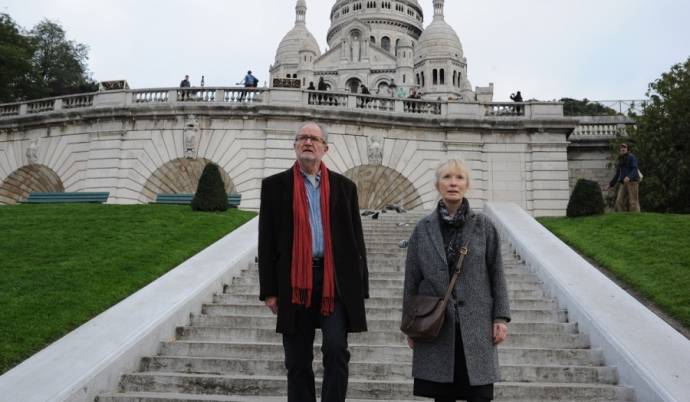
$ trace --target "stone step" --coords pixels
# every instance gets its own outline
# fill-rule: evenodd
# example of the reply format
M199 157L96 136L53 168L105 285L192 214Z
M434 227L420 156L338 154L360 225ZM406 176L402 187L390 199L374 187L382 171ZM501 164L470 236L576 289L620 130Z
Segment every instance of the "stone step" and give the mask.
M555 309L559 307L554 299L546 298L542 299L538 298L514 299L510 300L510 306L514 309ZM213 303L218 304L230 304L241 305L264 306L264 303L254 296L225 294L216 294L213 299ZM366 307L377 307L396 308L400 309L402 305L402 297L380 298L375 297L365 300Z
M528 299L547 298L542 289L512 290L509 287L508 292L509 300L518 299ZM254 286L242 285L244 286L237 286L227 287L224 294L241 295L245 295L252 296L258 299L259 293L258 285ZM380 298L402 298L402 290L383 290L370 288L370 296L373 298L379 297Z
M161 343L160 355L165 356L192 357L255 359L268 359L281 360L284 356L282 342L222 342L200 341L169 341ZM600 351L591 349L572 349L520 348L499 346L499 359L502 365L548 365L563 366L567 365L580 366L600 366L603 358ZM412 358L411 350L405 345L366 345L351 343L349 348L352 361L370 361L382 363L410 363ZM314 350L316 362L321 360L320 345L315 345Z
M196 395L175 393L137 392L129 393L111 393L103 394L97 397L96 402L285 402L286 397L253 396L237 395L232 396L220 395ZM425 400L428 401L428 399L417 398L419 399L401 400L395 400L397 401L377 399L378 402L413 402ZM356 399L348 398L346 402L371 402L371 399ZM593 402L591 401L564 401L567 402ZM548 401L535 401L538 402L550 402ZM322 401L318 397L317 401Z
M369 274L370 287L376 286L380 286L381 281L397 281L395 282L389 282L402 287L404 282L404 271L395 271L387 270L385 271L370 271ZM523 270L505 269L504 274L507 282L530 282L542 285L542 282L533 273ZM242 272L239 276L234 277L232 281L232 285L246 285L259 283L259 276L258 271L251 271L247 270Z
M236 328L208 327L189 326L177 328L177 340L196 341L239 341L278 342L282 337L273 329ZM590 346L588 337L582 334L534 333L526 334L510 334L502 346L509 347L534 347L567 349L574 348L586 348ZM377 331L371 330L364 333L355 333L348 336L349 342L360 344L375 345L386 345L391 344L406 345L406 336L398 330L386 331ZM316 344L321 344L321 332L316 331Z
M98 397L97 402L285 402L285 397L253 396L245 396L205 395L196 395L172 393L153 393L137 392L135 393L112 393L104 394ZM603 402L607 400L575 399L567 399L556 397L548 399L531 399L527 400L507 399L499 399L495 402ZM379 402L406 402L429 401L429 398L416 398L401 400L375 399ZM346 402L371 402L373 399L356 399L348 398ZM316 401L321 402L320 397Z
M393 287L394 283L389 283L384 286L377 286L381 285L374 280L369 281L370 297L401 297L403 293L402 285ZM507 287L508 291L530 291L543 292L541 283L530 281L513 281L507 283ZM228 292L235 294L258 294L259 285L255 283L253 284L239 284L229 287Z
M123 374L120 386L122 392L171 392L199 394L248 395L285 395L287 379L283 376L254 376L168 373L150 373ZM496 384L495 389L497 399L506 398L531 400L547 398L555 394L568 398L622 401L632 400L632 391L624 387L611 385L589 384L537 383L515 383L505 382ZM385 395L390 398L403 399L412 395L412 381L379 381L350 379L348 386L348 396L355 398L370 398L376 395ZM320 392L320 380L317 380L317 393Z
M260 315L249 315L217 316L199 315L192 318L191 326L198 327L244 328L259 329L269 329L274 330L276 327L276 321L275 316L264 314ZM573 323L531 323L511 322L509 325L509 334L531 334L535 333L552 334L573 334L577 333L577 324ZM400 318L389 320L369 320L367 324L369 331L384 331L399 332Z
M511 319L516 322L567 322L567 315L565 310L539 309L513 309L511 311ZM224 304L210 304L202 306L202 314L227 316L238 315L271 315L270 311L263 306ZM392 319L400 319L402 310L387 308L367 307L367 320Z
M404 276L402 275L393 278L381 279L374 277L369 277L369 289L402 289L404 285ZM513 276L510 280L506 279L508 286L513 288L528 289L541 289L543 285L538 279L528 275L522 276ZM255 277L247 276L241 276L232 279L232 286L237 285L253 285L258 286L258 282Z
M226 374L255 375L260 376L286 374L283 360L249 359L186 358L181 357L158 356L142 359L140 371L145 372L189 373L200 374ZM593 382L605 384L613 384L617 382L616 373L614 369L607 367L583 366L565 366L505 365L500 368L500 381L507 382L581 383ZM410 379L412 369L411 364L364 362L351 361L349 368L350 378L359 379L405 381ZM323 377L323 365L315 359L313 367L316 376Z

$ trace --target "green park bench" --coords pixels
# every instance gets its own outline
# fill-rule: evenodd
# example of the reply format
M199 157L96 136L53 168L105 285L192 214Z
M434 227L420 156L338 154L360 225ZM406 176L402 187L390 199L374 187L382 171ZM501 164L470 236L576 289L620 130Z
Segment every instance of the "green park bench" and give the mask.
M107 202L109 196L109 192L31 192L25 201L21 201L21 203L32 204L61 203L103 203Z
M157 204L171 204L184 205L191 204L194 194L189 193L169 194L159 193L154 203ZM236 193L228 193L228 203L231 208L236 208L240 205L241 199L241 195Z

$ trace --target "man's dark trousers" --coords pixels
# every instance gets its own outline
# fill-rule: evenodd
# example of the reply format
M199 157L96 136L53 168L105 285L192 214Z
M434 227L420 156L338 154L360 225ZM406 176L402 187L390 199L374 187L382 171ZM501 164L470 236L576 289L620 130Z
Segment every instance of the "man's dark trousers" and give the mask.
M288 402L316 402L314 375L312 367L313 355L313 345L315 334L315 328L320 324L323 339L322 348L324 371L321 398L321 402L345 402L348 380L348 367L350 356L347 339L346 313L344 307L336 300L334 312L328 316L321 315L320 311L323 270L321 262L317 260L314 264L313 280L314 288L311 308L298 308L295 318L296 333L283 335L283 342L285 353L285 363L288 373Z

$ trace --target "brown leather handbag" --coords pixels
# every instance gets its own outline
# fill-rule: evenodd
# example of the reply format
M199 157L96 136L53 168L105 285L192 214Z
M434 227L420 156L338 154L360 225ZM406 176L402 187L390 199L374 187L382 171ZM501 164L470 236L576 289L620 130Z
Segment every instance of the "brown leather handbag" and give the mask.
M442 327L445 319L445 310L453 290L461 271L463 262L465 257L469 252L468 248L470 240L468 238L460 251L460 257L457 262L455 270L444 297L417 295L412 296L407 305L404 309L405 313L402 319L400 330L414 340L431 340L436 338Z

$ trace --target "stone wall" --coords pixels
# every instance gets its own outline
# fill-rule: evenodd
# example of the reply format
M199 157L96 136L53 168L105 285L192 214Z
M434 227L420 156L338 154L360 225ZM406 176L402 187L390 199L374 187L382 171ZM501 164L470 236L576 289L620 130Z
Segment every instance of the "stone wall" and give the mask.
M218 99L229 99L206 88L211 97L192 102L175 101L175 90L148 91L146 101L137 101L137 93L108 94L100 104L97 96L92 106L77 110L50 110L40 113L0 117L0 179L5 189L20 170L40 164L46 177L53 175L61 182L65 191L110 191L109 203L128 204L150 202L158 192L192 192L201 166L208 161L216 162L223 170L227 189L242 194L241 208L258 209L261 179L291 166L294 161L293 140L296 130L304 121L314 119L328 127L330 149L324 160L332 170L346 175L359 184L361 207L379 208L388 203L402 203L409 208L432 209L437 200L433 174L440 160L455 158L465 160L471 169L472 183L468 196L474 207L480 208L488 201L513 201L534 215L563 215L568 202L570 167L567 136L577 124L563 116L558 104L525 105L522 115L496 113L496 107L474 104L444 103L427 114L404 106L401 100L389 100L391 108L383 110L359 109L358 98L344 94L343 101L329 105L309 105L305 91L271 89L248 100L220 103ZM29 186L16 200L40 188ZM5 195L0 202L7 203L9 196Z

